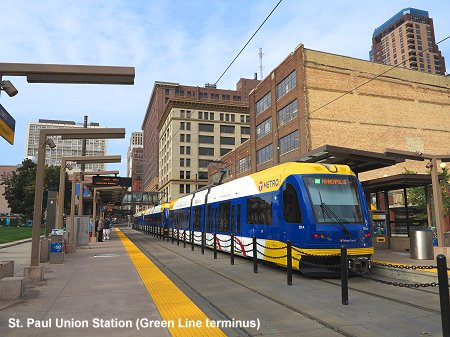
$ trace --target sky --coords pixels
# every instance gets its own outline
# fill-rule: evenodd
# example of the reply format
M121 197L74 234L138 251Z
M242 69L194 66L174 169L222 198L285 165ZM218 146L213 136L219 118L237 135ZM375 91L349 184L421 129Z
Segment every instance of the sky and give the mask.
M2 92L0 102L16 121L14 146L0 137L0 165L17 165L25 158L25 143L27 124L42 119L68 120L83 123L83 116L87 115L89 122L97 122L106 127L126 129L126 139L108 140L108 155L122 155L122 164L108 164L108 170L120 170L122 175L126 175L126 155L132 131L140 131L155 81L166 81L195 86L203 86L207 83L215 83L226 68L278 2L279 0L197 0L184 1L136 0L23 0L9 1L1 0L0 5L2 28L0 40L0 62L128 66L136 67L135 85L39 84L27 83L24 77L5 76L2 80L10 80L20 92L12 98ZM235 62L217 84L217 88L234 89L239 77L253 78L255 73L260 73L259 47L263 49L263 72L265 77L277 66L301 43L306 48L368 60L373 30L404 8L411 7L428 11L434 22L436 42L450 35L450 0L395 1L327 0L306 1L302 0L283 0L271 16ZM450 69L450 38L438 45Z

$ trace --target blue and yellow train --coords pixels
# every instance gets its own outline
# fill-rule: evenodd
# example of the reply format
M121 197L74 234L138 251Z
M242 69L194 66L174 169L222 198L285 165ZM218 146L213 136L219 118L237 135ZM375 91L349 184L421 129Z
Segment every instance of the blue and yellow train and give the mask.
M303 264L332 264L337 261L341 246L346 245L348 255L355 268L364 269L368 268L373 250L368 209L360 182L348 166L313 163L285 163L263 171L216 186L210 187L182 197L170 203L154 207L142 214L137 215L136 221L144 224L161 226L183 237L191 238L192 231L195 244L201 244L201 233L205 232L206 242L211 244L215 232L217 248L223 251L230 251L229 239L234 234L237 254L251 257L253 253L248 247L255 236L258 244L258 258L278 264L285 265L287 259L278 257L286 255L286 250L281 249L289 239L293 245L294 268L299 269Z

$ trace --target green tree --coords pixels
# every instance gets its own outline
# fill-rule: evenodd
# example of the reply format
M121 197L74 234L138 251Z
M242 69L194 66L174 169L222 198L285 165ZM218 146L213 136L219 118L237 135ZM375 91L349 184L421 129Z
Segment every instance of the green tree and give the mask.
M426 219L427 215L426 200L425 191L423 187L415 187L411 188L408 188L408 192L407 196L409 204L416 206L418 213L418 217L422 219ZM445 215L449 214L450 208L450 187L449 189L450 174L448 168L446 168L438 175L443 178L440 183L442 191L444 214ZM405 167L405 174L417 174L417 172L408 170Z
M3 194L12 213L20 215L22 221L33 218L35 190L36 170L36 165L31 159L25 159L18 168L12 175L5 175L0 182L1 185L4 185L5 191ZM59 191L59 178L60 166L46 166L44 176L44 191L53 190ZM66 188L65 207L67 210L70 206L70 189L71 187L66 174ZM43 209L45 209L47 204L47 193L44 193L43 205Z

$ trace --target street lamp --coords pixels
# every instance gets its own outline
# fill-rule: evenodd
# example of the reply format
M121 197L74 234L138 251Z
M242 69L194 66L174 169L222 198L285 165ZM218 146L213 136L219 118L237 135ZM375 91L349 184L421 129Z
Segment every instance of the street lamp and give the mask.
M65 168L67 162L73 162L77 164L84 163L117 163L121 161L121 155L110 155L108 156L69 156L61 158L60 180L57 213L57 217L56 228L62 228L63 222L63 214L65 194Z
M40 131L37 164L34 206L32 236L31 259L29 267L25 267L24 272L27 279L32 280L43 280L43 268L39 266L39 258L40 252L39 248L40 232L40 228L42 213L42 203L44 179L45 157L45 144L48 144L47 136L61 136L62 139L94 139L117 138L125 138L125 128L119 128L79 129L67 129L62 128L58 129L41 129Z
M1 81L1 78L0 80L0 90L6 91L5 92L9 95L7 96L11 97L15 96L18 92L18 91L12 83L8 80Z

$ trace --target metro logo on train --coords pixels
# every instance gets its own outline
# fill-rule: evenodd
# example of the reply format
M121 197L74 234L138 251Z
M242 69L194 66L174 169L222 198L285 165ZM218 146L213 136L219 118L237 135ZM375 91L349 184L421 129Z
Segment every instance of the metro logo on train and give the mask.
M269 180L263 183L261 180L258 186L258 190L261 192L264 189L270 189L268 188L278 187L279 185L279 180L278 178L276 179Z

